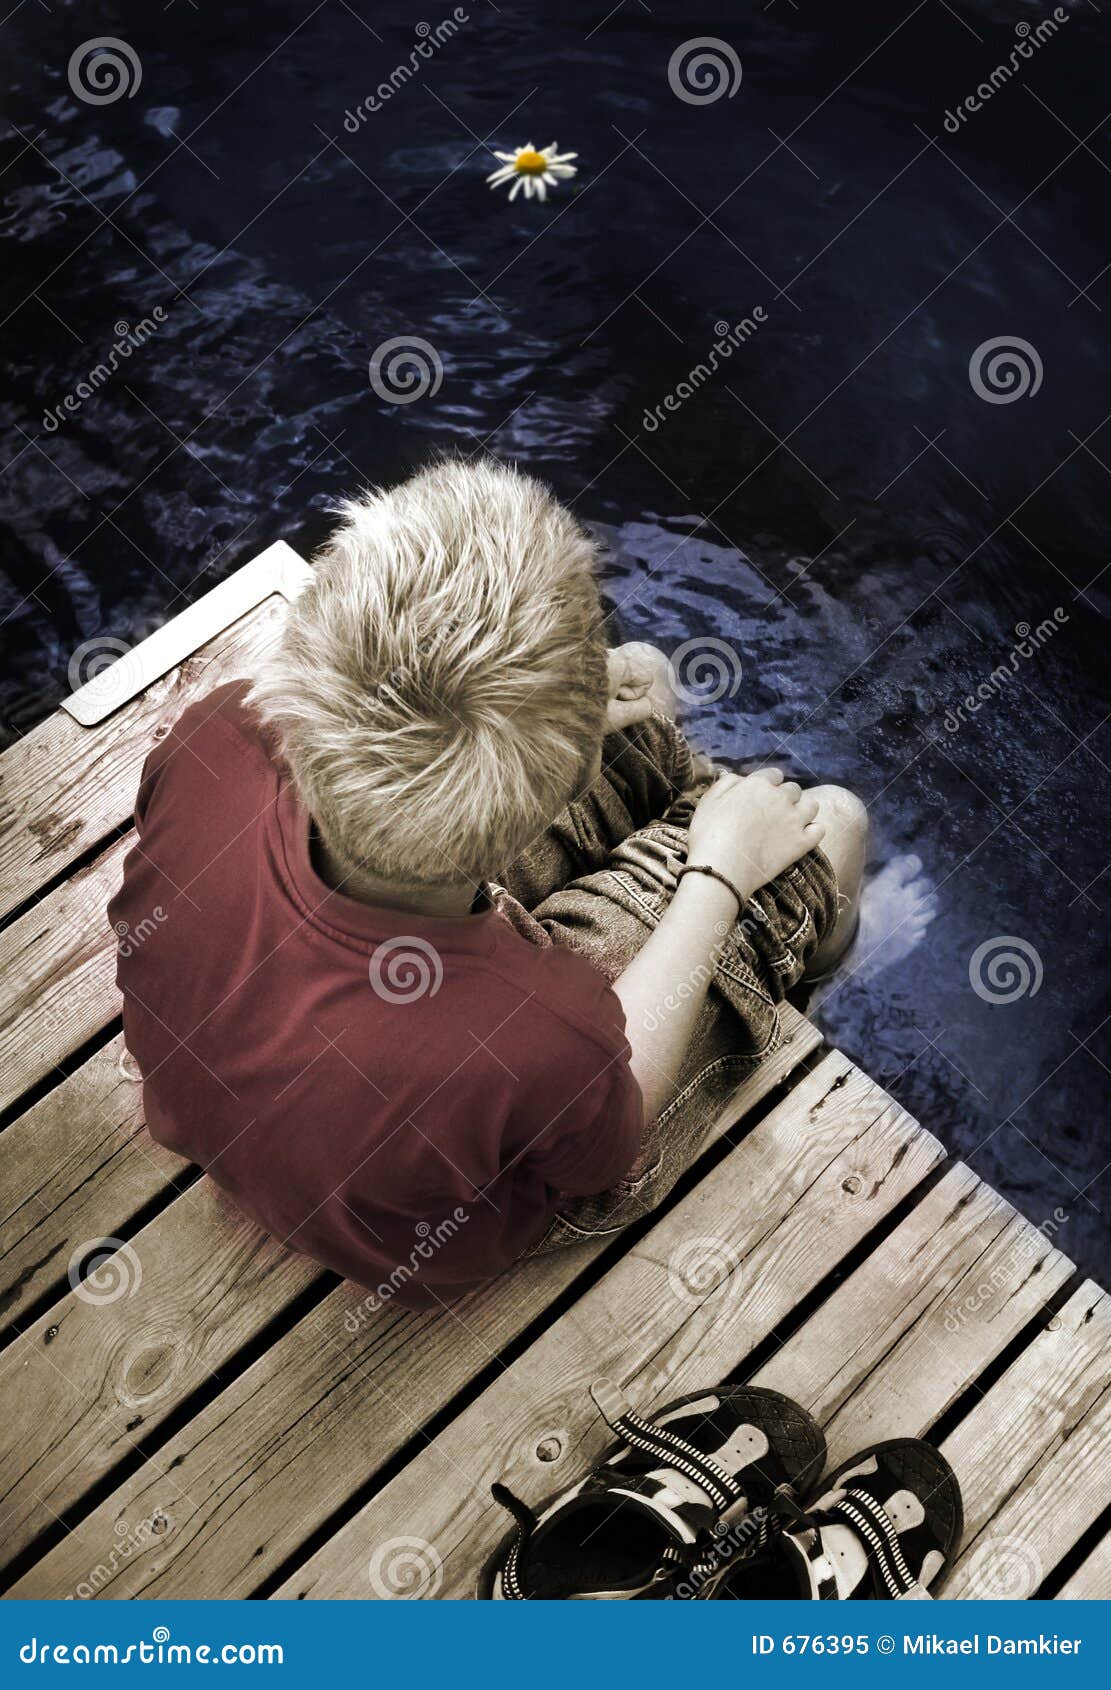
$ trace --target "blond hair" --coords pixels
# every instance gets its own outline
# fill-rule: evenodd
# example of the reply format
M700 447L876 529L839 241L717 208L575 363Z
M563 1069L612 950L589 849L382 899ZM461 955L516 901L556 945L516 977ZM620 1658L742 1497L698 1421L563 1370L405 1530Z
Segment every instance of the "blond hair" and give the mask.
M452 460L430 467L390 492L373 491L339 505L342 521L315 559L314 577L291 609L278 646L251 689L250 700L274 731L300 797L330 847L345 863L409 885L495 877L550 824L589 775L603 734L607 695L602 615L594 578L595 548L586 532L541 483L495 463Z

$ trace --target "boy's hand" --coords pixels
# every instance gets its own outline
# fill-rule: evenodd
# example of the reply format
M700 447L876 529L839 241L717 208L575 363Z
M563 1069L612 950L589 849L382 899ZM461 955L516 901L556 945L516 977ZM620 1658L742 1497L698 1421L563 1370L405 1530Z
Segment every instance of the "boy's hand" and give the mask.
M634 642L611 649L608 653L609 697L606 732L622 730L648 718L656 707L668 714L674 714L674 704L667 681L667 660L654 646L640 642Z
M819 803L776 769L763 769L747 776L723 774L700 800L690 822L687 862L712 867L730 879L746 899L822 842L825 828L815 822Z

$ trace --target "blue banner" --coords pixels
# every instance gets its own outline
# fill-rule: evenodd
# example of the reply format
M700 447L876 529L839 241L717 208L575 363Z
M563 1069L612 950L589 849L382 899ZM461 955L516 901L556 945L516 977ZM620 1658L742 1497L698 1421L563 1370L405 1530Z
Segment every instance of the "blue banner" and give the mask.
M625 1685L638 1674L655 1686L668 1672L676 1688L762 1676L822 1683L891 1684L892 1671L945 1684L983 1682L1077 1684L1107 1680L1110 1604L1061 1602L875 1603L592 1603L499 1605L476 1603L195 1601L92 1604L12 1601L0 1604L0 1683L26 1687L57 1678L129 1681L217 1666L275 1680L275 1690L319 1689L337 1669L370 1688L386 1680L478 1683L486 1690L586 1690L595 1685Z

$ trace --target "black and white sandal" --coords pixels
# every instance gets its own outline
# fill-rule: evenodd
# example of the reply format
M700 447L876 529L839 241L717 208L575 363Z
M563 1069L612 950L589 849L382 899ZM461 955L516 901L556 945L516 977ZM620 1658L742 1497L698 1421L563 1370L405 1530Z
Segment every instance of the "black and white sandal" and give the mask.
M824 1436L811 1415L781 1394L753 1387L727 1387L678 1399L647 1420L636 1414L616 1385L601 1379L590 1388L594 1402L620 1441L584 1479L532 1510L501 1485L493 1487L494 1498L515 1518L516 1530L502 1542L479 1577L478 1597L496 1600L549 1599L607 1600L691 1599L700 1595L707 1571L726 1559L757 1557L768 1547L772 1500L788 1486L802 1490L813 1484L824 1463Z
M963 1512L959 1485L948 1463L935 1449L920 1440L906 1439L879 1443L841 1466L822 1483L819 1494L803 1508L786 1492L781 1492L774 1504L773 1552L749 1570L744 1565L728 1569L707 1584L708 1597L750 1599L760 1598L885 1600L930 1599L959 1546L963 1530Z

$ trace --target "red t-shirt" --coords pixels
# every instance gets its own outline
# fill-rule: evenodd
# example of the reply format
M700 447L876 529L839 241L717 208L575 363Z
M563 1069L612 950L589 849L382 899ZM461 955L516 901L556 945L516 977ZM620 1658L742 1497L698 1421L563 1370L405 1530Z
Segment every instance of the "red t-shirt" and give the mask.
M278 1239L362 1284L416 1304L469 1288L500 1272L542 1234L561 1194L589 1195L615 1185L637 1157L643 1126L643 1100L631 1071L621 1005L601 975L581 955L531 943L494 909L458 918L436 918L367 906L328 888L311 861L309 820L234 683L191 706L147 759L136 809L137 841L108 914L117 931L126 1042L143 1075L147 1125L155 1139L207 1169L238 1205Z

